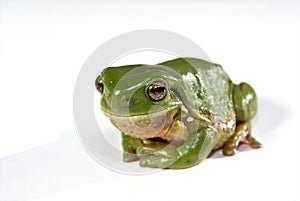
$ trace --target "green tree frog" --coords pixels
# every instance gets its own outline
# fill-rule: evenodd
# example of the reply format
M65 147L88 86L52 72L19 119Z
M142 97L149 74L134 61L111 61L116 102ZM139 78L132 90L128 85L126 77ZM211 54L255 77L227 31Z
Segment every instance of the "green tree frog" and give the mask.
M261 144L251 135L251 126L250 122L257 112L257 97L253 88L247 83L234 84L220 65L197 58L176 58L176 59L163 62L156 65L140 64L105 68L96 79L95 84L96 88L101 94L101 108L103 112L110 120L115 127L121 131L123 152L123 158L124 162L139 161L140 166L145 167L178 169L192 167L205 159L215 150L222 149L224 155L230 156L235 154L238 147L241 143L247 143L253 148L260 148Z

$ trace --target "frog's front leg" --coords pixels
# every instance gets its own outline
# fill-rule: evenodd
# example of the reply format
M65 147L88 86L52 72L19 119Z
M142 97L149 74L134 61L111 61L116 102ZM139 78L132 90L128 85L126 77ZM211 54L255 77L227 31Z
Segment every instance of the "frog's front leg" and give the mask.
M141 155L140 162L140 166L146 167L165 168L176 169L187 168L192 166L196 164L205 159L214 147L216 142L217 131L213 128L208 127L206 128L201 128L191 134L185 142L181 146L177 147L170 145L166 146L164 149L158 150L154 152Z
M123 161L126 162L137 161L139 158L136 153L136 151L139 147L143 146L143 144L141 140L130 136L122 132L122 140L123 154Z
M240 143L244 143L248 144L253 148L259 148L261 147L261 143L256 140L251 134L251 125L249 121L245 122L242 122L238 123L236 127L235 132L229 139L226 143L223 149L223 154L227 156L231 156L235 154L237 149L240 144Z

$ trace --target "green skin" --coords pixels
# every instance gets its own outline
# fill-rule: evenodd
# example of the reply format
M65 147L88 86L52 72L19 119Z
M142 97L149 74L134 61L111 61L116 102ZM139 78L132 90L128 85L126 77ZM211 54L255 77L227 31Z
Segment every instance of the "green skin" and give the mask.
M251 131L250 120L255 116L257 109L257 100L255 92L248 83L233 84L229 77L220 65L199 59L191 58L179 58L154 65L146 65L142 64L116 67L108 67L101 72L102 88L101 108L104 114L109 117L112 123L122 132L123 160L127 162L139 160L140 166L145 167L178 169L191 167L205 159L215 150L222 148L224 155L234 155L240 143L246 143L254 148L258 148L262 145L250 135ZM150 98L147 90L153 83L159 81L166 84L166 94L162 100L156 101Z

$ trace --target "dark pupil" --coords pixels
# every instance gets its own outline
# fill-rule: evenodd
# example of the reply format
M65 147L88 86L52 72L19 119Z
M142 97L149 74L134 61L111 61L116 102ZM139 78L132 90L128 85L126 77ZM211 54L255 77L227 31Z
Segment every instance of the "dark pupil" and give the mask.
M164 92L165 88L166 87L160 86L157 87L152 89L152 92L156 94L158 93L159 94L163 92Z

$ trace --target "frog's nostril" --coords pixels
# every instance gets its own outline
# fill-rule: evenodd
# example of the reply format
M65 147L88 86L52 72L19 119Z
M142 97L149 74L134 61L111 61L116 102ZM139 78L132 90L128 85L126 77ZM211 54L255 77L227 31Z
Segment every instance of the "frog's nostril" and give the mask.
M104 87L103 84L102 80L100 75L96 78L95 82L95 86L98 91L98 93L99 91L101 95L103 92Z
M124 103L126 104L130 104L129 103L130 98L129 97L125 97L124 99Z

